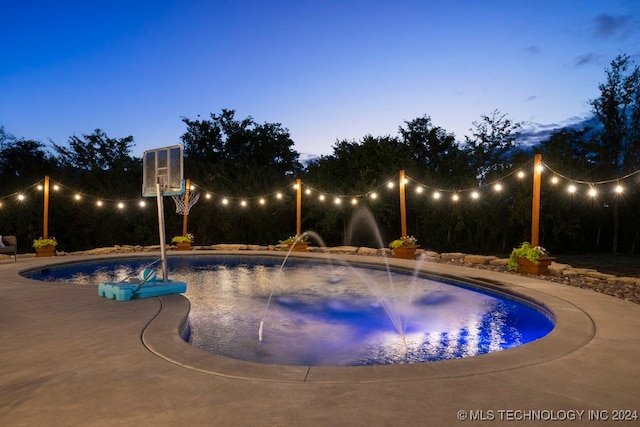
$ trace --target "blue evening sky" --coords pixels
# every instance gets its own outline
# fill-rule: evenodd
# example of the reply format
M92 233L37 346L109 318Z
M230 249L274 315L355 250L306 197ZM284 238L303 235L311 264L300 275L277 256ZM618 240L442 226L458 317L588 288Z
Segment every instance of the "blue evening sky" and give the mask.
M405 121L426 115L462 142L475 122L496 109L515 121L526 121L536 128L558 127L589 115L589 100L599 96L598 84L606 81L605 70L618 53L627 53L640 64L640 0L445 0L333 1L279 0L141 1L131 0L41 1L3 1L0 11L0 126L17 137L64 144L71 135L82 136L99 127L111 137L135 136L134 156L147 149L177 144L185 128L180 117L206 118L224 108L237 110L237 118L253 117L258 123L275 122L290 130L297 151L304 155L330 154L337 139L358 140L369 133L375 136L394 135Z

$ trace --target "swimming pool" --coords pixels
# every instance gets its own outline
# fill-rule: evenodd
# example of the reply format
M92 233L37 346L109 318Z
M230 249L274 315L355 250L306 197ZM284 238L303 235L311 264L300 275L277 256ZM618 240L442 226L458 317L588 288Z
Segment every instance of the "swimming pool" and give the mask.
M236 359L270 364L325 366L345 366L414 363L461 358L502 350L534 341L548 334L554 328L551 314L531 303L496 295L450 279L437 278L394 269L390 275L384 268L289 258L283 267L281 257L225 256L173 256L168 258L170 278L188 282L187 296L191 303L189 343L211 352ZM136 258L61 265L32 272L27 276L39 280L60 281L78 285L96 285L102 281L115 281L134 275L153 258ZM264 322L263 341L258 338L260 322Z

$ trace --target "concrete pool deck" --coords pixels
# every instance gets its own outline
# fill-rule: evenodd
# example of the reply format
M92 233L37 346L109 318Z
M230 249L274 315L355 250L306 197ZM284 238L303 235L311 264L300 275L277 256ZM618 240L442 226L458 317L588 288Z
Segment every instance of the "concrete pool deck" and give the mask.
M19 272L54 263L95 260L101 257L72 255L52 258L20 258L16 261L0 262L0 426L31 426L190 425L277 426L514 425L640 425L640 396L640 305L587 290L524 276L467 267L426 263L423 269L430 273L451 275L485 283L539 301L556 315L557 326L547 337L524 346L472 358L424 364L350 368L310 367L283 367L247 363L219 357L187 345L179 336L179 328L188 311L188 300L178 295L121 302L98 297L97 287L38 282L19 276ZM357 262L382 262L377 257L343 256ZM414 261L395 260L396 265L411 269Z

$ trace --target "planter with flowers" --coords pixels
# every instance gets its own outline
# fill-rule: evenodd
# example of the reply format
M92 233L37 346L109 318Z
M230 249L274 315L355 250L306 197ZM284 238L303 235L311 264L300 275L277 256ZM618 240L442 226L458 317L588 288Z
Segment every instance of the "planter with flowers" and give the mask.
M412 236L406 236L399 239L393 241L388 245L392 250L392 258L415 259L417 248L418 250L417 239Z
M549 265L557 258L548 256L546 251L543 247L539 246L532 247L529 242L523 242L520 247L512 249L507 267L512 271L525 274L544 275L550 274L549 269Z
M55 248L58 243L54 237L50 238L41 238L34 240L32 245L35 249L36 253L36 257L47 257L55 255Z
M302 236L298 235L289 237L286 239L278 242L287 246L292 252L306 252L308 249L308 235L304 234Z
M194 239L194 237L192 234L188 234L185 236L177 236L173 237L171 242L176 244L177 250L182 251L187 251L191 250L191 246Z

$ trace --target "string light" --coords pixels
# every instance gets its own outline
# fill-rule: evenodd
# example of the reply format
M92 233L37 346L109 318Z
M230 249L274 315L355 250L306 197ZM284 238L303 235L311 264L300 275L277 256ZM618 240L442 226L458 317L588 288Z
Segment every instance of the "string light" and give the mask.
M146 202L143 200L139 202L139 207L144 208L146 206Z
M621 181L639 173L639 171L608 181L592 182L570 179L545 164L535 168L535 173L541 173L545 167L551 171L550 183L556 185L562 180L567 181L567 191L572 194L583 194L589 197L596 197L599 192L596 186L611 183L613 188L609 191L617 195L621 195L625 191ZM416 194L423 194L427 191L432 191L432 198L437 201L446 193L451 194L451 200L455 202L461 200L460 196L469 190L471 199L477 200L482 198L482 189L491 188L496 192L504 192L506 187L503 183L498 180L480 185L475 189L464 189L436 190L428 185L416 181L406 176L399 185L406 185L413 181ZM322 193L305 185L305 195L311 195L315 192L318 196L319 201L324 201L329 197L335 205L347 200L353 205L357 205L360 197L365 197L372 201L378 198L378 191L380 187L394 188L397 181L388 178L381 186L360 195ZM88 197L94 199L95 207L101 207L107 203L113 202L120 209L124 209L126 200L121 202L99 199L94 196L88 196L81 192L76 192L60 183L52 183L51 188L55 192L67 190L72 194L70 198L78 202ZM229 205L231 200L238 200L239 206L244 207L250 206L250 200L254 199L261 205L266 205L268 199L264 196L244 198L228 197L220 195L223 205ZM526 177L525 171L521 167L499 178L503 182L508 176L513 175L521 179ZM284 199L282 190L270 194L278 200ZM210 200L215 196L212 192L202 189L206 199ZM27 195L22 193L13 195L20 201L27 201ZM298 182L285 188L298 189L304 185ZM44 186L40 183L31 187L42 192ZM192 183L189 187L190 191L195 191L199 188ZM144 207L144 203L133 199L128 202L134 202ZM584 193L580 188L583 184L586 188Z

